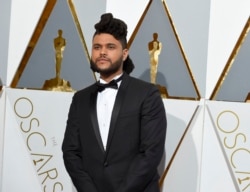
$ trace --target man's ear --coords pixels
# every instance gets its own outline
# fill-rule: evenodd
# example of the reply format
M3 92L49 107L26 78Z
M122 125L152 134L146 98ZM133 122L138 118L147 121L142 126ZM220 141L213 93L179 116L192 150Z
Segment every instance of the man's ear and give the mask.
M129 51L128 49L123 49L123 61L125 61L128 55Z

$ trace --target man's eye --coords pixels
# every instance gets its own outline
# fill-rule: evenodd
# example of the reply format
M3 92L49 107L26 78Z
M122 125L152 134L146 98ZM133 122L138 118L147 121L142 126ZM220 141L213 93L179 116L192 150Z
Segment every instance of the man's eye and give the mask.
M94 49L100 49L100 46L94 46Z
M113 45L109 45L108 48L110 49L114 49L116 47Z

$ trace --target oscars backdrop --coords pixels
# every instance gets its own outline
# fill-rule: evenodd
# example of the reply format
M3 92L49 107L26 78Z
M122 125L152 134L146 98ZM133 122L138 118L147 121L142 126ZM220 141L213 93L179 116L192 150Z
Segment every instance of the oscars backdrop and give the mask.
M34 191L76 192L63 164L61 146L67 118L68 110L74 92L95 82L99 77L90 70L89 63L92 37L94 30L94 24L99 21L101 14L111 11L114 16L123 19L128 25L128 40L130 55L136 66L131 75L155 84L161 93L168 121L165 150L162 160L158 168L161 177L159 183L162 192L215 192L219 191L242 192L250 192L250 136L249 121L250 106L249 102L250 40L249 34L250 24L250 0L244 0L206 0L199 2L195 0L184 1L176 0L147 0L141 1L125 0L37 0L8 1L0 0L0 23L1 27L0 64L0 191L5 192Z

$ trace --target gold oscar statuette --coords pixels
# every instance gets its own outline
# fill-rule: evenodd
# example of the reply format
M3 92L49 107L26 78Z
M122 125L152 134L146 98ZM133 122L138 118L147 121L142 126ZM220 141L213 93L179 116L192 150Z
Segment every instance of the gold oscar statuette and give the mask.
M55 38L54 39L55 60L55 70L56 74L54 78L50 79L45 81L43 87L44 90L59 91L72 92L76 91L72 89L69 81L62 79L60 75L61 70L61 66L63 58L63 53L65 49L66 43L65 37L64 39L62 35L63 33L63 32L60 28L58 31L58 36Z
M159 40L158 42L158 35L157 33L153 33L153 40L148 43L148 49L150 60L150 82L157 85L157 87L158 87L162 97L165 98L168 96L167 91L165 87L158 84L156 84L156 79L158 71L159 57L160 54L162 49L162 44Z

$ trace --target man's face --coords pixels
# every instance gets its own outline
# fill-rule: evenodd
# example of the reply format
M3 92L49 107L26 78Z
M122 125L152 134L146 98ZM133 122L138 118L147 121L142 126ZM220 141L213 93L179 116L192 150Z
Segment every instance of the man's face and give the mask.
M114 76L123 72L123 62L126 58L128 54L128 50L126 49L122 49L122 44L111 35L106 33L101 33L103 34L98 34L94 36L92 44L91 66L93 70L98 72L102 75L107 76Z

